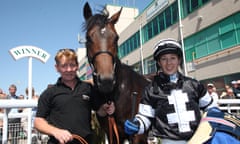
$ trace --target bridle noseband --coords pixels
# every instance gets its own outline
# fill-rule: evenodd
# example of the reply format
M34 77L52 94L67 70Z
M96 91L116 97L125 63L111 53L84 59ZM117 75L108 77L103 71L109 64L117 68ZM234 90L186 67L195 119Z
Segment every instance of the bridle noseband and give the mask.
M116 60L116 56L115 58L114 56L111 52L107 51L99 51L92 56L93 57L88 56L88 59L92 69L93 69L93 72L96 73L96 71L94 67L94 62L97 56L103 54L107 54L111 56L112 57L113 69L115 71Z

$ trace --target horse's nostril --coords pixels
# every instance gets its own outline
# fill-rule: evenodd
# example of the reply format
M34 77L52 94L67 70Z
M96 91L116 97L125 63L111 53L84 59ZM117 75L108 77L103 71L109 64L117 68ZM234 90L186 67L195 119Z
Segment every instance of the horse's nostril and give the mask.
M114 85L114 79L112 78L105 78L103 79L99 78L98 80L98 84L99 90L105 93L108 93L113 91Z
M113 85L113 79L100 79L99 82L103 85L109 86L108 85L110 86Z

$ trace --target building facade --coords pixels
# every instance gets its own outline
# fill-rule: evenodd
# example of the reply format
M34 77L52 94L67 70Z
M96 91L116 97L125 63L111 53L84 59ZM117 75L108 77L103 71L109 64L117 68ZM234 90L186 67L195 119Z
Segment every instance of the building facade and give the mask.
M205 84L211 82L215 84L219 92L223 90L225 84L230 84L231 81L240 79L240 1L232 0L162 0L153 0L132 22L119 33L119 57L123 63L127 64L140 73L145 74L156 72L155 62L152 57L154 45L161 39L166 38L173 38L179 40L183 46L185 58L185 63L184 70L185 74L201 81Z
M208 0L156 0L151 2L147 8L136 18L134 22L130 25L120 34L119 45L119 55L122 61L132 66L135 70L145 74L156 72L155 63L152 56L154 46L160 39L167 38L173 38L182 42L185 56L186 66L185 64L186 75L197 79L205 83L211 82L215 84L219 91L223 90L225 84L229 84L233 80L240 79L240 1L230 0L231 1Z

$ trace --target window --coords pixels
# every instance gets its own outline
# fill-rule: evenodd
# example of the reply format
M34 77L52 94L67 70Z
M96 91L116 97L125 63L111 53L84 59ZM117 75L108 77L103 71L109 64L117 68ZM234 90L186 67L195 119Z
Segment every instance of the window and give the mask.
M167 27L168 27L172 25L172 20L171 11L170 7L166 9L165 12L166 28Z
M202 6L209 1L211 0L183 0L181 1L182 3L182 12L184 17L185 17L189 14L193 12L193 11Z
M147 69L148 73L152 73L156 72L156 62L152 59L150 60L148 60L147 63Z
M159 25L159 17L156 17L153 21L153 35L155 36L156 35L160 32Z
M178 11L177 2L174 2L173 4L169 6L166 10L163 11L149 22L145 25L143 26L141 30L142 32L142 43L144 43L160 33L160 32L165 30L165 29L173 24L178 21ZM120 58L123 57L134 50L140 47L140 31L138 31L130 37L123 43L119 46L119 54Z
M160 32L164 30L166 26L165 27L164 14L163 13L158 16L159 20Z
M179 18L178 17L178 6L176 2L172 5L171 11L172 9L172 22L173 24L177 22Z
M152 31L153 27L153 22L151 22L147 24L147 30L148 36L148 40L152 38L153 36L153 29Z
M196 58L200 58L217 52L226 49L230 48L236 45L240 44L240 39L239 35L240 29L240 12L238 12L238 13L223 20L218 23L215 24L202 31L197 33L194 35L190 37L185 39L185 48L186 60L187 62L191 61Z

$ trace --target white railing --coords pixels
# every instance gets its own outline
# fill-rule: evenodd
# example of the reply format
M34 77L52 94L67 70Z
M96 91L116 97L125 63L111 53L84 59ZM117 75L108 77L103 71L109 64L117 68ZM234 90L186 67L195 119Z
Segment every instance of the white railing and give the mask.
M8 100L3 99L5 100L0 100L0 108L2 108L4 109L4 113L0 114L0 119L3 119L3 129L2 144L7 144L8 125L8 118L17 118L28 117L28 129L27 140L27 144L31 144L32 126L32 108L36 107L37 105L37 101L33 100ZM225 105L218 107L222 110L225 110L230 113L233 111L231 110L238 110L236 111L240 112L240 99L221 99L218 101L219 105ZM9 110L12 108L29 108L29 109L28 113L21 113L13 114L9 114Z
M232 113L233 110L238 112L239 115L240 109L240 99L219 99L218 103L220 106L219 108L222 110L226 110L227 112ZM221 106L222 105L224 106Z
M28 121L27 140L27 144L31 144L32 126L32 108L36 107L37 105L37 101L35 100L18 100L2 99L4 100L0 100L0 108L2 108L4 109L4 113L0 114L0 118L3 119L3 127L2 140L2 144L7 144L8 126L8 118L19 118L27 115L26 114L27 113L9 114L10 109L13 108L29 108L28 110L27 117L28 115Z

